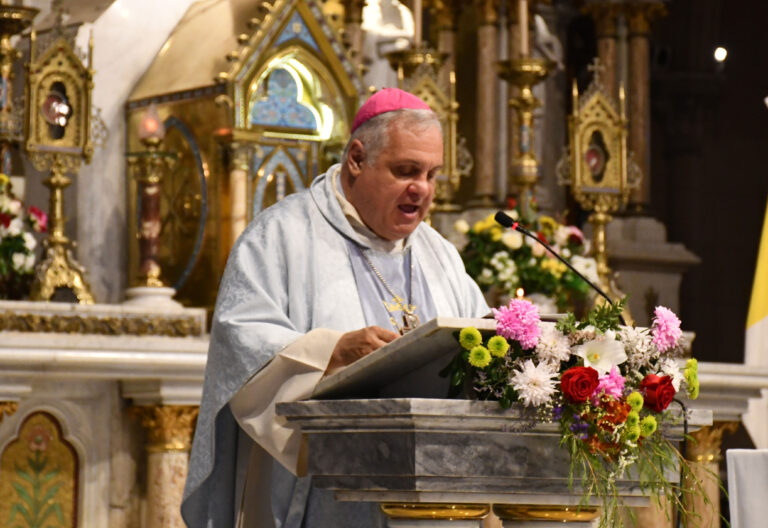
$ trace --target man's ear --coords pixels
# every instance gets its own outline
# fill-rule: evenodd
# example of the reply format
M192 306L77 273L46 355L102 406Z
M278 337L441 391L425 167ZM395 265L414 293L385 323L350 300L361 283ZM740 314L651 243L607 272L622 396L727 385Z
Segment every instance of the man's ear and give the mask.
M345 163L350 173L353 177L357 177L362 170L362 164L365 158L365 150L361 141L355 139L350 143Z

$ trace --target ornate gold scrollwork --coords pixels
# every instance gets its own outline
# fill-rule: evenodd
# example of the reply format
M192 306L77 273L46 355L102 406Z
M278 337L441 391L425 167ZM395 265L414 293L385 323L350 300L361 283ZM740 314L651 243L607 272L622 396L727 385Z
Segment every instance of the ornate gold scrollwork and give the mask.
M542 521L561 522L565 523L570 522L580 522L591 521L597 518L600 514L599 508L593 507L563 506L549 505L493 505L493 512L503 520L524 521Z
M184 405L153 405L151 406L136 406L131 408L131 413L139 418L148 435L147 442L147 451L152 452L172 452L176 451L189 452L199 410L198 406Z
M74 316L27 314L7 311L0 313L0 331L83 334L112 335L149 335L175 337L202 336L203 329L198 319L193 317L173 316L102 317L94 316Z
M6 416L10 416L14 414L18 409L18 402L12 401L0 401L0 424Z
M738 428L740 422L734 421L730 422L716 422L711 426L704 427L692 433L693 442L688 443L685 455L687 459L697 462L704 463L719 463L722 459L722 452L721 447L723 435L727 433L733 434Z

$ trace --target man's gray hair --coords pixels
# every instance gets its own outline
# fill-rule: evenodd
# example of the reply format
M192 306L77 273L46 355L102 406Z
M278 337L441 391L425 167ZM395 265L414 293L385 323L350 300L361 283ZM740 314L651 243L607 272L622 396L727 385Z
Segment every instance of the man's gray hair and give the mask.
M371 164L375 164L380 151L386 147L389 140L389 126L396 122L400 126L415 129L420 132L432 127L438 127L442 133L442 127L438 115L431 110L423 109L401 109L380 114L370 119L358 127L352 134L342 154L342 162L346 161L352 141L357 139L364 145L366 160Z

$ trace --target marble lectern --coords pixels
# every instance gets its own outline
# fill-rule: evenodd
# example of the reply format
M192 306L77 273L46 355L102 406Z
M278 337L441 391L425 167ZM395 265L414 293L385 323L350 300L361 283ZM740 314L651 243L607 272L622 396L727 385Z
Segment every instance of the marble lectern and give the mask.
M436 374L458 350L453 333L466 326L474 326L483 331L495 331L494 320L437 318L318 384L313 400L278 404L277 413L301 427L308 442L308 472L318 487L335 490L337 500L380 502L392 528L422 528L442 526L454 528L478 528L491 509L504 521L504 526L546 528L568 522L570 526L591 527L599 515L596 501L579 509L580 487L568 488L569 454L560 447L556 424L538 423L521 408L501 409L497 402L441 399L447 393L447 382ZM630 476L618 484L627 506L646 506L650 502ZM689 411L689 425L692 429L713 423L711 410ZM671 437L682 437L682 426L667 432ZM668 475L669 480L676 481L677 475Z

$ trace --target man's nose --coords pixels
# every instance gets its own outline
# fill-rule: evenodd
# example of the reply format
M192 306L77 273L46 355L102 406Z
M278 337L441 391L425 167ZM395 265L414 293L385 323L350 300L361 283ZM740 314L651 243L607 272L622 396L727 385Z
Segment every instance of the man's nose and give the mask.
M426 174L422 174L419 178L412 181L411 182L408 187L408 193L414 196L422 197L427 195L430 191L432 185Z

